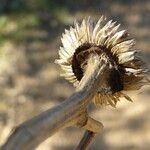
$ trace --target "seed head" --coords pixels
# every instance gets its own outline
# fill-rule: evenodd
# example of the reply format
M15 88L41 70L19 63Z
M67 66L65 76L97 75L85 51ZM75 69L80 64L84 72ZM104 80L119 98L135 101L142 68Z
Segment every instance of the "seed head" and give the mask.
M79 83L83 76L86 69L87 61L90 56L94 54L100 55L102 59L106 59L109 63L110 72L106 78L106 83L103 85L99 85L104 88L101 88L94 97L93 101L97 106L110 105L115 107L120 98L123 97L130 101L132 101L129 96L128 96L123 92L126 91L133 90L137 90L141 88L144 84L149 84L149 80L146 77L148 71L145 66L144 62L140 59L139 53L132 47L135 45L135 41L129 38L129 36L126 30L119 30L120 24L115 23L111 20L107 22L103 16L95 23L89 18L83 20L81 24L77 22L74 23L74 27L70 27L70 29L65 31L65 32L62 36L62 46L59 51L59 59L55 62L60 65L63 71L62 75L76 87Z

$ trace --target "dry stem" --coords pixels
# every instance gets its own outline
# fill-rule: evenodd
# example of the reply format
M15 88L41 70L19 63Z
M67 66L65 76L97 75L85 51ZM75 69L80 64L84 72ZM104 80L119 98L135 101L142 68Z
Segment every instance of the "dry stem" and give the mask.
M91 132L93 131L86 130L83 136L83 137L80 142L76 150L87 150L88 147L91 143L96 134L97 133Z
M86 71L84 76L80 83L80 84L76 92L69 98L61 104L60 105L48 110L29 120L25 122L18 126L10 136L7 141L1 148L1 150L30 150L34 149L45 140L61 129L71 126L83 127L90 130L94 132L98 132L102 127L102 125L88 116L86 109L87 105L91 102L91 100L97 90L98 86L104 82L103 79L108 70L107 63L102 60L103 61L100 61L99 56L96 55L91 58L88 63L87 67L87 71Z

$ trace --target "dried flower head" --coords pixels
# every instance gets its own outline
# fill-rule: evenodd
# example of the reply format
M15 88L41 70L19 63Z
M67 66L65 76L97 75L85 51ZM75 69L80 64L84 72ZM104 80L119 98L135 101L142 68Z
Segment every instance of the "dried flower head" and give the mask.
M105 24L105 18L101 17L96 24L89 18L83 20L81 24L76 21L73 28L72 26L69 30L65 30L65 32L62 36L62 41L63 47L60 47L59 54L60 58L56 61L61 67L63 71L63 74L60 74L76 86L78 85L84 74L85 67L87 63L87 60L91 54L96 54L100 55L109 61L110 73L106 78L106 85L99 85L104 88L97 92L93 99L94 103L98 106L109 105L115 107L121 96L123 97L130 101L131 101L130 97L125 94L124 91L133 90L137 90L141 88L141 87L150 82L146 78L147 69L145 67L136 50L133 50L133 45L134 47L135 41L129 38L129 36L125 30L119 31L120 24L117 24L111 20Z

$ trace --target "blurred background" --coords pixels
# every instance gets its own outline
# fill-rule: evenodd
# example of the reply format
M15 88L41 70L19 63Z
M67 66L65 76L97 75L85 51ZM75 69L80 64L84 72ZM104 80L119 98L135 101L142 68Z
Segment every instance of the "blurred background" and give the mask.
M76 0L72 1L68 0L0 0L0 144L3 144L13 127L47 109L57 105L63 101L73 93L74 89L72 85L59 76L59 67L53 62L58 56L58 50L61 43L60 40L61 35L65 28L68 29L75 19L79 20L90 15L94 19L98 19L103 13L108 19L112 19L121 23L122 27L126 29L131 33L131 37L135 37L136 41L137 41L136 48L142 50L144 59L147 63L147 64L150 69L150 0ZM130 93L129 94L135 103L130 103L124 100L119 103L117 109L109 107L98 109L92 106L91 113L92 116L103 123L105 128L101 134L97 135L93 143L90 147L90 150L150 150L150 88L146 86L139 91ZM68 128L58 133L40 145L36 150L72 150L76 147L83 134L83 130L74 128Z

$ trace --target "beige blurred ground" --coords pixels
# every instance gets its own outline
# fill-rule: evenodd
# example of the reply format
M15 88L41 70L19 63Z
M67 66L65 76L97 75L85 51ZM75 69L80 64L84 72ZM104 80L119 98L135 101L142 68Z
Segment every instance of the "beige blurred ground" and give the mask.
M64 29L71 25L74 19L80 19L86 16L91 16L95 19L100 17L101 13L105 15L110 19L116 20L122 24L122 28L127 28L132 37L135 37L137 42L136 49L139 49L143 51L143 57L150 69L150 66L150 6L150 2L146 0L136 1L99 1L85 0L81 6L76 3L72 10L70 9L63 14L60 13L56 18L51 15L44 12L37 14L42 18L44 23L39 27L30 27L30 23L24 30L19 31L23 37L21 40L15 41L9 40L3 44L0 45L1 52L0 69L0 145L4 142L6 138L9 134L12 128L25 120L47 109L57 105L63 101L74 92L74 88L69 83L59 76L59 70L58 66L54 64L54 60L59 57L57 53L60 43L60 36ZM150 87L146 86L141 91L129 93L134 102L133 104L123 99L118 105L117 109L109 107L98 109L93 106L91 108L91 115L95 118L103 123L105 127L103 132L96 136L95 140L89 150L150 150ZM76 147L83 134L83 130L74 128L69 128L56 134L38 147L37 150L72 150ZM0 33L9 37L13 32L19 28L13 19L11 22L6 28L0 29Z

